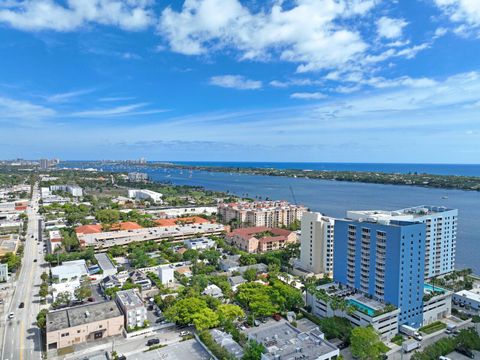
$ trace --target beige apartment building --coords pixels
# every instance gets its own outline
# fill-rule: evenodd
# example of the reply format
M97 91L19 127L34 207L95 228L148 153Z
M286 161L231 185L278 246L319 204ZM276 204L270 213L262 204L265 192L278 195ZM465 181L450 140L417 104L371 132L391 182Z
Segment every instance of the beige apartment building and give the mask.
M114 301L109 301L98 303L79 306L50 312L47 314L46 323L46 338L47 350L53 350L101 339L106 337L120 335L124 327L124 316Z
M289 226L296 221L300 221L304 212L309 210L302 205L294 205L284 201L257 201L253 202L218 203L218 214L226 224L234 220L241 224L245 224L249 226L262 226L275 228L276 227Z
M257 227L251 227L247 228L243 228L237 229L226 235L226 239L230 244L240 249L249 253L261 253L278 250L290 243L295 243L297 240L297 236L295 232L279 228Z

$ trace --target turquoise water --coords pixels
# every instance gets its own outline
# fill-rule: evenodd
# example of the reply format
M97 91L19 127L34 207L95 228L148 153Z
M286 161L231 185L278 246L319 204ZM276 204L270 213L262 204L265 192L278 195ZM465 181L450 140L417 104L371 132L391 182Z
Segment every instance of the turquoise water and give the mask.
M370 316L374 316L375 312L375 310L353 299L349 299L348 302L359 309L360 310L366 313Z
M432 285L428 284L424 284L424 289L428 291L433 292L435 288L435 292L439 292L444 293L445 291L446 290L437 286L433 287Z

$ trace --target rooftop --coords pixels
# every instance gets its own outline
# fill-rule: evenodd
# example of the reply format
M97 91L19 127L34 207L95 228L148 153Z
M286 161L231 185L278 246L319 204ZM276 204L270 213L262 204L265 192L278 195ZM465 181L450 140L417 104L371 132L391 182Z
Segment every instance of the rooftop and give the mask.
M455 293L455 295L467 298L475 301L480 302L480 294L476 293L472 291L466 290L462 290L460 291Z
M114 318L119 316L123 316L117 305L114 301L109 301L105 302L102 302L74 307L50 312L47 315L47 319L46 324L47 328L47 332L60 330L93 322Z
M286 201L260 201L248 202L244 202L228 203L220 203L218 208L231 208L237 210L255 210L262 211L280 209L307 209L302 205L295 205L290 203Z
M185 224L199 224L208 223L209 221L201 217L195 216L191 217L175 218L163 219L155 220L156 223L160 226L175 226Z
M126 309L132 309L144 306L143 302L136 292L132 289L127 289L129 290L123 290L116 293L117 298L123 305Z
M279 357L281 359L293 359L297 358L310 359L315 359L329 354L334 355L338 355L339 349L324 339L324 335L317 327L307 332L302 332L285 321L281 321L261 326L255 329L249 333L249 338L253 339L263 344L268 351L265 355L267 359L275 359Z
M347 218L359 219L361 217L371 218L379 220L399 219L410 220L415 220L427 216L457 210L439 206L432 206L423 205L419 206L402 209L390 211L386 210L370 210L348 211L347 214Z
M97 260L99 265L101 269L105 271L112 270L116 270L116 268L115 266L110 259L107 254L103 253L98 253L94 255L95 259Z

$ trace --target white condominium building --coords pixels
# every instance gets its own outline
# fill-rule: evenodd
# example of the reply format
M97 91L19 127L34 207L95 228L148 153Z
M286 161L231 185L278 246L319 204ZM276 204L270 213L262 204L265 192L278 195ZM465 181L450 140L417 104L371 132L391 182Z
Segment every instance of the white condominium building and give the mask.
M376 210L366 211L347 211L347 218L357 220L364 219L383 220L381 219L417 222L426 223L425 270L425 278L429 278L454 271L455 265L457 225L458 210L444 207L426 206L419 206L393 211Z
M304 212L309 210L302 205L294 205L284 201L257 201L253 202L218 203L218 213L226 224L234 220L239 223L254 227L264 226L267 227L276 227L289 226L296 221L300 221Z
M138 200L150 200L156 203L162 203L162 194L157 192L146 189L129 189L128 192L128 197L131 198Z
M302 217L301 228L301 235L300 239L301 245L300 261L302 269L318 274L326 274L331 276L333 272L334 227L335 219L330 217L323 216L320 212L305 212Z
M49 187L51 191L62 191L70 193L71 195L75 197L79 197L83 196L83 189L80 187L76 185L53 185Z

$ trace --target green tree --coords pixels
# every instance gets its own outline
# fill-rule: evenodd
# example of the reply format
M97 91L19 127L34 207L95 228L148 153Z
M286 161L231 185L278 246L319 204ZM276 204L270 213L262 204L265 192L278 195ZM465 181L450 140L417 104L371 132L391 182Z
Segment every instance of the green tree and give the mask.
M92 290L89 283L84 283L74 291L74 295L76 299L80 300L84 300L92 296Z
M68 292L60 292L57 296L55 300L52 304L53 309L58 308L64 305L69 305L71 301L71 294Z
M45 330L46 326L46 316L48 312L48 310L46 309L42 309L37 315L36 319L37 325L41 330Z
M8 266L9 271L15 272L20 266L21 264L21 257L17 255L12 252L7 252L4 256L1 261L2 263L6 263Z
M44 283L45 282L49 279L49 275L45 272L44 271L41 275L41 279Z
M188 325L193 323L194 318L195 314L199 312L204 309L208 308L207 304L204 299L193 297L179 300L173 305L168 308L164 313L165 316L169 321L174 322L180 325Z
M253 281L257 279L257 273L255 268L252 268L245 270L242 276L248 281Z
M256 257L254 255L250 254L242 254L239 260L240 265L244 266L249 265L253 265L257 263Z
M246 345L244 348L244 354L242 358L242 360L260 360L262 355L265 351L265 348L263 344L259 343L254 340L250 340Z
M193 318L193 323L198 331L201 331L215 327L219 325L219 317L216 312L215 312L209 308L203 308L195 313L192 318Z
M48 288L48 284L44 282L40 285L39 295L40 297L45 298L48 294L49 293Z
M223 323L228 322L226 321L232 322L236 320L245 316L244 312L239 306L230 304L222 304L218 306L217 311L220 321Z
M353 356L358 358L361 360L376 360L380 357L381 353L381 342L378 333L370 326L366 327L356 327L352 330L351 339L351 351Z

